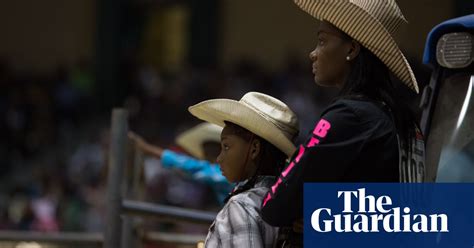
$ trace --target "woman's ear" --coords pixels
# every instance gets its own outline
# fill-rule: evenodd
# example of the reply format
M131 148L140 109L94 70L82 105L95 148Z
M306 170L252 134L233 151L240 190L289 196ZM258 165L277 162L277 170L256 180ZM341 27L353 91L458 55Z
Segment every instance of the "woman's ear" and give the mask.
M352 40L349 44L349 48L348 50L346 59L349 61L353 60L355 58L359 55L361 48L361 47L360 43L354 40Z
M261 143L259 139L253 139L251 146L250 153L250 157L253 161L254 160L259 156L261 149Z

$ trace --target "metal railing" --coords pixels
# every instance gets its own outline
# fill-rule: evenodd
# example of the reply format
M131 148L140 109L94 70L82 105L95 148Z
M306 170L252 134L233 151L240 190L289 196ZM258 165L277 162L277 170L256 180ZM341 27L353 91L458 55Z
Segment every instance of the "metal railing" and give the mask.
M165 217L186 221L198 223L209 224L215 219L216 215L215 213L211 212L192 210L182 208L149 203L129 200L124 200L122 204L122 211L126 214L146 216Z
M140 151L136 151L133 166L129 180L123 180L125 168L128 140L127 134L128 130L127 111L120 109L114 109L111 118L111 136L107 181L106 200L107 212L106 210L104 233L85 233L65 232L51 233L8 231L0 231L0 241L22 242L31 241L78 247L93 247L114 248L140 248L143 241L159 243L169 243L185 245L195 245L197 241L203 240L206 236L200 235L152 232L140 232L136 217L152 216L162 220L184 221L203 224L209 224L214 220L216 213L155 204L123 198L124 193L128 198L141 195L140 184L140 175L143 164L143 155Z
M53 243L63 245L86 245L90 247L99 247L103 241L103 237L102 233L95 233L63 232L53 233L35 232L13 231L0 231L0 241L21 242L31 242L31 241L43 243Z
M50 244L54 246L75 247L101 247L103 244L103 233L64 232L52 233L17 231L0 231L0 247L4 248L1 243L5 242L12 243L11 247L15 247L15 244L22 242L35 242L43 244ZM141 242L142 241L157 243L166 243L184 245L195 245L197 240L204 240L205 236L204 235L172 233L164 232L145 232L140 237Z
M107 184L107 209L103 248L124 248L139 247L142 239L137 232L133 216L147 216L152 215L158 218L163 217L192 222L210 224L216 216L216 213L207 212L160 205L137 201L124 200L122 195L123 191L129 196L138 195L140 173L142 166L142 154L138 151L135 152L134 164L130 182L123 184L123 173L125 169L126 153L128 142L127 134L128 130L127 112L122 109L114 109L112 114L111 123L111 143L109 155L108 181ZM125 190L122 189L121 185L125 185ZM153 237L164 237L163 235ZM124 218L122 223L122 214ZM131 187L127 187L129 183Z

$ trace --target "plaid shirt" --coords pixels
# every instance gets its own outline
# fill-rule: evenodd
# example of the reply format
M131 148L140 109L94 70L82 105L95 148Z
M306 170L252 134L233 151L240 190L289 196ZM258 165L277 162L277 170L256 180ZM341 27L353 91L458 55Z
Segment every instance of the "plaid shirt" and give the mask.
M264 195L268 192L269 188L274 182L275 178L271 177L258 178L254 188L231 197L224 207L218 214L215 220L211 226L205 242L205 247L212 248L216 247L237 248L250 247L248 248L270 247L274 247L276 243L279 228L271 226L262 220L260 216L260 208Z

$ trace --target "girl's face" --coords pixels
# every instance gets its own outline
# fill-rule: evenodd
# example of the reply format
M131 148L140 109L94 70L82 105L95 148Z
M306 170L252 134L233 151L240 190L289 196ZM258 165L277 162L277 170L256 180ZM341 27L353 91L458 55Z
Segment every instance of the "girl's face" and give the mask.
M254 156L252 156L253 151L252 146L255 140L253 139L247 141L241 137L235 134L236 133L233 127L229 126L225 126L221 134L221 152L217 158L217 162L220 166L223 174L229 182L238 182L249 178L255 171L255 167L253 161Z
M211 163L215 163L216 161L216 159L219 154L221 149L221 145L219 142L213 141L206 141L202 144L204 155L204 159L211 162Z
M341 88L343 85L350 71L350 61L355 58L353 56L354 50L354 41L347 39L343 32L338 29L328 22L322 21L317 32L317 44L315 49L311 52L309 56L312 63L312 71L314 75L314 79L317 84L321 86ZM348 55L350 60L347 60Z

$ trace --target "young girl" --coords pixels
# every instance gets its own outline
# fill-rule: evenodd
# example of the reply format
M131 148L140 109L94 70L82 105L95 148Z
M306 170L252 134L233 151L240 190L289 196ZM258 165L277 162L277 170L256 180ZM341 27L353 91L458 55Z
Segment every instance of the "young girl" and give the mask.
M225 99L217 99L205 101L190 107L189 111L195 116L205 121L219 125L224 127L221 136L221 152L217 159L224 176L231 182L239 183L230 194L224 207L218 214L214 222L211 226L205 242L205 247L274 247L279 229L271 226L263 221L260 216L260 208L265 194L275 181L275 177L284 165L286 160L295 150L293 139L297 136L299 128L296 116L284 103L270 96L255 92L250 92L243 96L240 101Z

